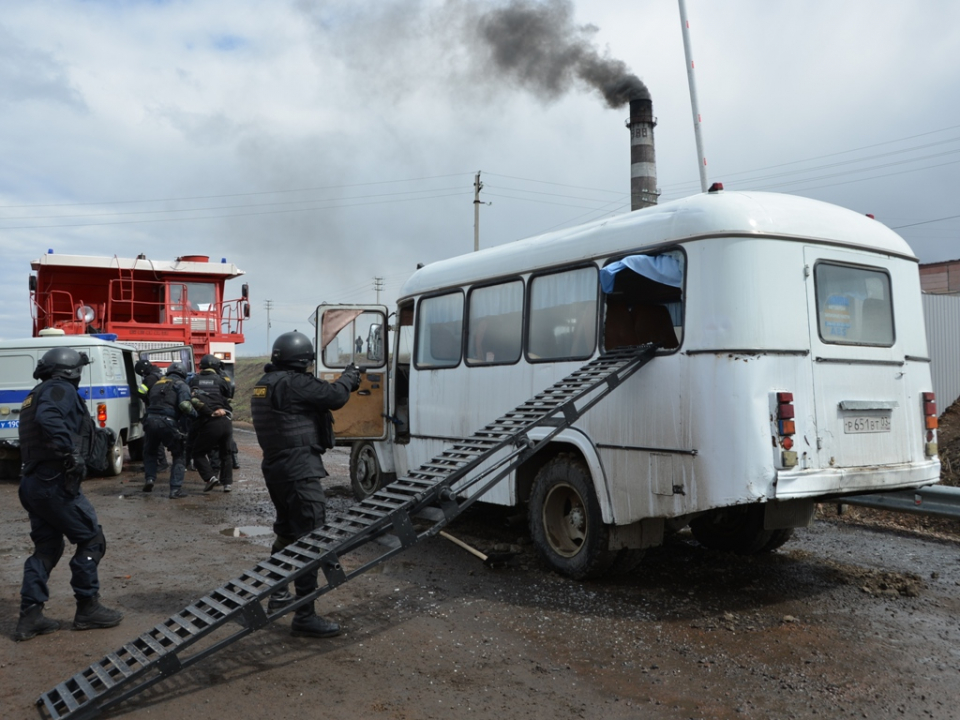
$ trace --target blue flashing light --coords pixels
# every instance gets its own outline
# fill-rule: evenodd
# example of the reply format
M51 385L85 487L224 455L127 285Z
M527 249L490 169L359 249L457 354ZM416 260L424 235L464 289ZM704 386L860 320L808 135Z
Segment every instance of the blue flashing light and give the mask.
M47 252L47 254L54 254L54 252L52 248L49 248Z
M221 258L221 263L224 264L227 262L226 258L224 257L225 258Z
M106 341L116 342L118 338L118 335L114 333L101 333L97 334L93 334L92 336Z

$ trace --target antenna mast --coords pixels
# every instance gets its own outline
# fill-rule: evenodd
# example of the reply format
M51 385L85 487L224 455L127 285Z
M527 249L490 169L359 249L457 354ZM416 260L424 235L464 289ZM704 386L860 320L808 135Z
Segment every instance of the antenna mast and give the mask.
M683 42L686 61L689 88L696 144L698 156L698 161L701 191L706 193L708 186L706 167L706 158L704 153L701 129L702 118L699 111L694 69L689 33L689 23L686 10L685 0L678 0L682 29Z

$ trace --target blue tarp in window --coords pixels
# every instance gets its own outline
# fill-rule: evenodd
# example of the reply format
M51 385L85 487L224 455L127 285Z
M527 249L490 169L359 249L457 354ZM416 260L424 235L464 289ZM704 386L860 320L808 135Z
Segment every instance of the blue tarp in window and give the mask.
M600 274L600 281L603 292L609 294L614 290L615 274L626 268L642 276L663 284L675 287L682 287L682 271L679 261L671 255L635 255L626 257L601 269Z

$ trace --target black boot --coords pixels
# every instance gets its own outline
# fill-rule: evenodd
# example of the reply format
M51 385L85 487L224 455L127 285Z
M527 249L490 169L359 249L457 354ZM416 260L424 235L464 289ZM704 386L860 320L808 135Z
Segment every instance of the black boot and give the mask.
M340 635L341 627L335 622L324 619L316 614L312 603L296 610L291 626L291 635L295 637L328 638Z
M100 604L98 594L92 597L77 599L77 608L74 620L73 629L78 630L110 628L119 624L123 617L122 613L116 610L108 608Z
M38 635L53 633L61 627L59 622L43 616L44 604L34 604L25 610L21 610L14 637L16 641L23 641L28 640Z

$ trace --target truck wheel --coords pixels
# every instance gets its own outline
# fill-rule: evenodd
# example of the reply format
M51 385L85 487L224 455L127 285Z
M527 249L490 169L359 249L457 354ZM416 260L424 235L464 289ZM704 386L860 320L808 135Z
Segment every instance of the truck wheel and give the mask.
M363 500L376 492L382 485L385 475L381 470L373 444L365 441L355 443L352 447L350 459L350 474L352 490L357 500Z
M694 538L703 546L712 549L746 555L756 554L767 549L771 550L780 546L773 543L775 534L779 538L783 531L764 529L764 507L761 503L726 508L708 513L692 520L690 526ZM780 544L788 539L788 534Z
M528 506L528 520L531 538L546 563L557 572L574 579L582 579L601 574L608 568L616 554L607 552L608 531L602 520L601 510L587 469L582 462L567 453L550 460L536 475Z
M108 451L108 469L104 472L104 476L109 477L119 476L123 472L124 448L122 437L118 433L114 445Z
M141 437L134 440L130 441L127 447L131 462L143 461L143 454L144 438Z

